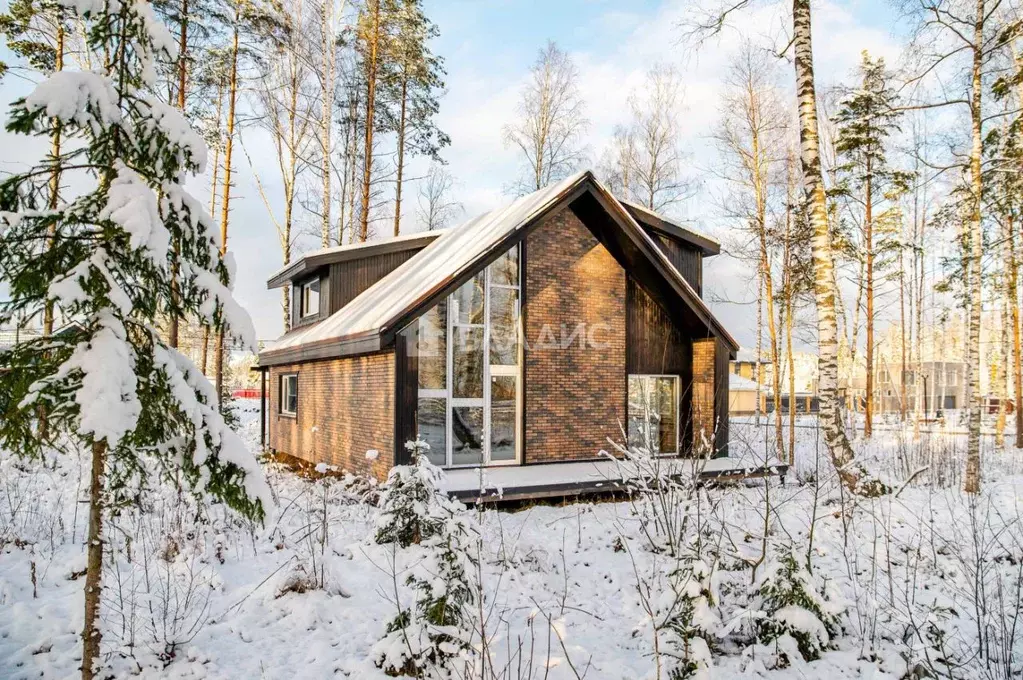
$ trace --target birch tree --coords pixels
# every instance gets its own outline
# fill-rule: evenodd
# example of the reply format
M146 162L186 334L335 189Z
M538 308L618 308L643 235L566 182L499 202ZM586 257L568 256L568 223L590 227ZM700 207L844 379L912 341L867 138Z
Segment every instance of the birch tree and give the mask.
M255 60L257 65L252 91L256 125L269 135L274 154L276 176L281 183L280 216L275 208L275 197L270 194L260 166L249 159L261 198L277 232L284 266L290 263L294 238L296 198L301 176L308 170L315 143L316 87L312 74L309 36L314 34L315 27L302 0L297 0L286 7L280 7L259 24L256 44L264 47L261 58ZM282 312L285 330L290 328L290 289L286 285L282 291Z
M578 72L570 56L559 48L552 40L539 53L520 95L517 120L505 126L504 133L506 145L517 150L525 166L516 187L519 193L528 193L542 188L574 171L584 159L585 151L583 137L589 126L585 113L584 102L578 90Z
M775 308L776 287L772 255L779 239L769 226L772 195L777 193L776 183L780 178L779 167L784 160L787 117L778 99L771 63L767 61L767 53L747 42L731 65L726 81L727 90L722 99L720 128L716 135L717 143L726 160L722 173L732 189L725 200L727 214L741 224L749 243L741 243L739 251L748 253L757 273L758 297L766 308L764 315L767 321L770 359L773 365L772 378L776 454L780 460L786 457L782 421L780 335ZM790 393L790 410L795 407ZM763 376L757 375L758 385Z
M808 220L812 233L811 246L814 280L814 297L817 309L818 379L821 429L834 467L843 484L854 494L876 495L888 492L886 485L870 475L863 464L857 460L843 424L838 386L838 329L837 308L839 293L834 269L835 261L821 161L812 40L812 14L809 0L792 0L792 45L796 82L796 97L801 155L802 183ZM713 10L708 16L697 17L694 35L705 36L720 30L730 14L751 4L746 0L735 4Z
M440 163L432 163L424 178L420 180L418 192L419 218L421 225L428 231L445 228L463 211L461 204L454 200L451 196L454 184L454 180L448 171Z
M1008 36L1001 33L1007 28L1001 0L918 0L905 8L916 21L909 53L913 56L911 85L925 84L936 79L940 87L937 97L916 104L926 108L950 108L967 117L969 134L962 140L964 162L955 160L948 166L966 175L964 217L961 221L960 241L964 249L965 301L967 312L966 354L968 410L967 453L963 489L973 494L980 491L980 434L983 399L980 390L980 345L983 286L982 277L984 229L981 208L984 193L983 160L985 77L991 74L999 56L1004 54L1010 37L1019 31L1018 23L1008 24Z

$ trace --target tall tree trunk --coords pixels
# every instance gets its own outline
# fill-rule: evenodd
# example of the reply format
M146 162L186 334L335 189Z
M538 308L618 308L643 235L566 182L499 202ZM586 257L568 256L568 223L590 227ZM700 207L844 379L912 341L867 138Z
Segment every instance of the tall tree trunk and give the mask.
M789 437L788 462L790 466L795 466L795 431L796 413L793 402L795 391L795 370L792 337L795 298L794 285L792 273L792 256L793 186L791 153L786 160L786 212L785 223L784 266L785 325L788 380L788 392L790 397L789 418Z
M408 78L407 73L402 76L399 123L397 133L397 158L395 204L394 227L394 236L398 236L400 229L402 194L405 149L406 143L407 89Z
M843 426L837 388L838 332L836 310L837 287L834 276L834 262L820 158L812 47L810 0L793 0L793 38L799 119L803 184L809 203L809 216L812 233L811 246L814 269L814 284L818 321L820 417L825 442L838 475L845 486L854 494L880 494L888 490L877 480L866 480L866 469L857 461Z
M900 383L900 419L904 424L907 414L907 397L906 386L908 366L907 361L907 334L905 288L904 251L900 248L899 255L899 282L900 318L901 350Z
M369 51L367 63L366 86L364 149L361 204L362 212L360 216L360 240L364 242L368 239L368 227L372 174L376 87L378 67L380 32L380 0L370 0L372 21L368 47Z
M237 91L237 69L239 54L239 29L235 23L232 40L232 58L230 76L228 87L228 113L225 145L224 178L221 202L221 255L227 252L232 171L233 141L235 124ZM215 349L215 381L218 400L223 400L223 358L225 330L225 325L222 321L218 328Z
M55 121L53 132L51 136L51 155L54 160L54 168L50 176L48 208L52 211L56 211L59 201L61 173L59 160L62 150L62 136L61 125L59 119ZM55 41L55 73L63 70L65 43L65 33L62 12L58 11ZM42 338L48 338L52 335L54 328L54 302L48 298L44 305L42 332ZM45 441L49 439L48 412L46 406L41 404L38 409L38 432L40 440ZM48 228L47 250L52 249L56 236L56 224Z
M177 72L177 106L183 114L185 110L186 100L187 66L188 7L188 0L182 0L180 19ZM169 321L168 344L176 349L179 345L180 321L177 308L179 296L179 275L180 243L175 239L173 250L171 266L171 293L172 307Z
M82 634L83 646L81 673L82 680L93 680L96 673L95 662L99 655L102 635L98 627L102 585L103 545L102 535L104 506L103 501L103 479L107 449L106 439L92 442L92 455L90 481L86 576L85 591L85 614Z
M1018 283L1018 259L1016 250L1014 229L1015 225L1010 222L1007 232L1006 257L1008 258L1007 297L1009 308L1009 321L1011 325L1012 358L1012 378L1014 398L1014 410L1016 430L1015 435L1015 449L1023 448L1023 343L1021 343L1020 314Z
M322 208L321 244L323 248L330 247L332 192L331 175L332 115L335 93L335 70L336 66L333 23L334 9L333 0L323 0L322 35L322 47L326 73L322 75L321 104L322 188L321 204ZM339 235L338 245L342 244Z
M864 437L869 439L872 435L872 422L873 418L875 393L874 338L874 294L873 285L874 261L872 206L872 181L870 163L868 158L867 165L867 173L865 187L865 214L864 235L865 257L865 337L866 389L864 426Z
M981 161L983 150L981 108L983 87L982 82L982 71L984 42L985 0L977 0L974 30L973 58L970 108L971 114L971 136L972 144L970 158L971 207L969 220L963 225L967 228L966 241L969 247L968 297L969 306L967 345L968 399L969 403L968 420L967 458L964 479L964 490L969 493L979 493L981 483L980 438L981 412L980 377L980 338L982 291L981 272L982 248L981 202L982 190Z

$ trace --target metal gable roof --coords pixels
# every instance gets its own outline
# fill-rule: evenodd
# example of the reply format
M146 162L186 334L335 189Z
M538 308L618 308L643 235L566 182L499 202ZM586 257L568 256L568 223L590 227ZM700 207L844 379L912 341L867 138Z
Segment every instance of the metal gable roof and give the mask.
M292 331L266 347L260 355L260 364L278 364L294 359L312 359L375 351L387 346L389 337L409 321L412 314L454 282L471 275L488 257L492 259L533 224L565 201L588 191L598 194L614 213L614 219L664 272L674 288L713 331L734 349L737 345L686 281L627 210L596 180L590 171L583 171L536 192L519 198L508 205L477 217L449 230L329 317L313 325ZM302 358L294 356L300 350L304 350Z

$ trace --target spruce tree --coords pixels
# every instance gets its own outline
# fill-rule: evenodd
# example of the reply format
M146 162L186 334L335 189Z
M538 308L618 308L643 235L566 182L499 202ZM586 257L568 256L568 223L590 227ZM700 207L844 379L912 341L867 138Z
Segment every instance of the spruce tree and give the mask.
M96 71L57 71L12 105L6 126L11 133L50 136L58 126L69 143L26 170L0 182L0 283L7 287L10 299L0 303L0 323L42 315L50 303L71 323L51 337L22 342L0 352L0 448L31 459L42 456L47 444L38 434L37 408L45 406L49 429L63 450L83 449L91 454L91 471L82 678L94 677L101 638L98 628L105 510L129 501L149 484L180 479L199 495L216 497L249 517L260 518L271 500L259 466L238 436L227 427L217 408L217 395L194 364L163 341L156 323L172 304L171 252L176 243L179 269L176 304L183 311L217 327L226 323L249 347L255 343L251 321L231 296L229 270L220 253L218 235L210 217L184 187L186 177L203 171L207 148L180 112L157 97L155 59L175 59L176 43L145 0L68 0L63 9L84 25ZM51 206L50 178L58 172L76 189Z

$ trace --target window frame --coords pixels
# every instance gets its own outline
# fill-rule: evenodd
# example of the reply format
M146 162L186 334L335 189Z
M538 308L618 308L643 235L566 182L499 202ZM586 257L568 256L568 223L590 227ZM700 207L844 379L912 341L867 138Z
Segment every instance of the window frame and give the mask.
M305 320L319 314L319 305L321 292L318 288L314 291L312 287L314 283L320 286L320 279L315 278L307 281L299 285L299 320ZM316 292L316 302L315 309L310 310L308 297L310 292Z
M286 417L297 418L297 414L299 406L298 372L283 373L278 375L278 415ZM294 378L294 396L295 406L294 410L286 410L286 385L291 378Z
M636 373L628 373L626 379L626 406L630 406L629 391L629 381L634 378L646 380L671 379L674 385L674 394L673 398L675 417L675 451L664 451L650 452L659 457L681 456L682 445L680 395L681 385L681 376L674 374ZM631 439L631 434L628 430L631 422L631 412L626 419L626 438L628 443Z
M492 263L470 278L470 280L483 273L483 314L481 323L458 322L453 303L459 288L445 296L443 303L447 305L445 330L445 381L446 387L437 389L417 388L417 402L422 399L443 399L445 403L445 447L443 468L450 469L520 465L522 461L523 444L522 414L524 407L524 393L522 376L524 360L524 333L522 313L523 278L524 280L522 249L520 242L508 248L516 251L515 285L493 283ZM492 460L490 448L491 428L491 381L493 377L516 377L515 457L503 460ZM477 397L455 396L455 328L466 329L479 329L483 331L481 341L483 350L482 395ZM491 365L491 315L492 307L491 292L496 289L515 290L514 329L516 344L515 365ZM480 462L454 463L454 450L453 411L457 408L483 408L483 450Z

